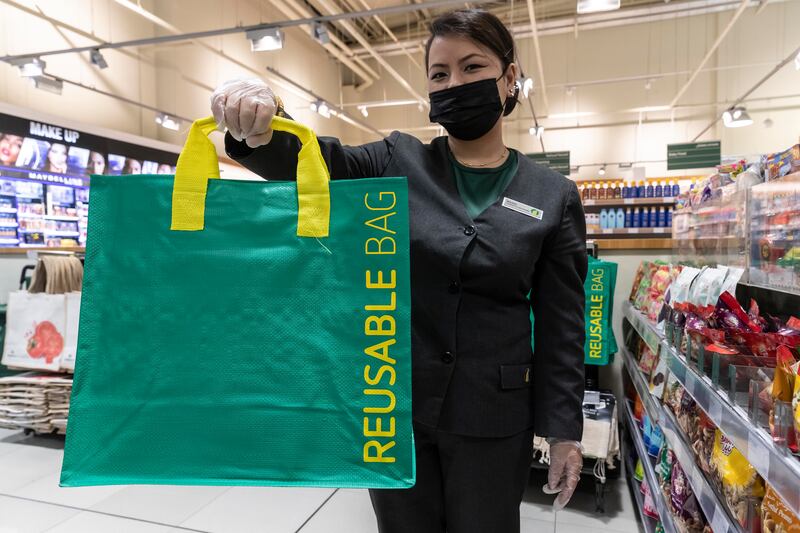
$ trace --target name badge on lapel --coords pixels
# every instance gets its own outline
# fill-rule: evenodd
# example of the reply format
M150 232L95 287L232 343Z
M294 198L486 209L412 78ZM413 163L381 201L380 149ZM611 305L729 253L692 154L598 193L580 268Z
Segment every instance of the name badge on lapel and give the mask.
M541 220L543 215L543 210L530 206L518 201L505 197L503 198L502 206L511 210L539 220Z

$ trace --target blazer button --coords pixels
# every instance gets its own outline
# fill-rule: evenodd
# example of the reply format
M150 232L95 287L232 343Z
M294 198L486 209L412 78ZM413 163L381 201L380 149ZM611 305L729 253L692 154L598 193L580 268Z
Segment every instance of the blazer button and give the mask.
M448 292L451 294L458 294L460 290L460 284L454 281L450 284L448 288Z
M472 236L476 233L476 229L474 226L470 225L471 226L466 226L464 229L464 234L468 236Z
M449 351L444 351L441 356L441 360L445 363L452 363L454 359L454 355Z

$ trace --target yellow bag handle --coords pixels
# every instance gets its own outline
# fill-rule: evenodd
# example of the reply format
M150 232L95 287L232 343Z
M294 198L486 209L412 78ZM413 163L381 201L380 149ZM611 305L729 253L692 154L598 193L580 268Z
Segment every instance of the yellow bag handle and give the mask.
M192 125L185 144L177 163L173 191L171 229L177 231L199 231L204 229L205 204L208 179L219 179L219 166L215 148L207 135L217 127L212 116L195 121ZM298 156L297 179L298 203L298 218L297 235L301 237L325 237L329 236L330 207L329 173L314 132L306 126L281 117L274 117L270 127L275 130L288 132L298 137L302 145Z

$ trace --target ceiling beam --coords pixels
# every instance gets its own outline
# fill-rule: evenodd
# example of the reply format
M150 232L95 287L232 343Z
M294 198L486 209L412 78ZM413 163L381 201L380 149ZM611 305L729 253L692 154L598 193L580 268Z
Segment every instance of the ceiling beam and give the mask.
M543 63L535 13L533 0L527 0L527 6L530 22L533 42L537 65L538 78L537 84L540 88L543 104L543 114L546 115L549 111L549 104L547 96L546 84L544 74Z

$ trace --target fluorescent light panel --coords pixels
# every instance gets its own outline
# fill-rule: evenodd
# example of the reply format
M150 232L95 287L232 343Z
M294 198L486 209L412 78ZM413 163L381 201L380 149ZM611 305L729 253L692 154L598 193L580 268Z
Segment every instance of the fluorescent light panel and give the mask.
M58 95L62 95L63 85L63 81L45 76L37 76L31 78L35 88Z
M621 0L578 0L577 5L577 14L584 14L611 11L619 9L621 4Z

